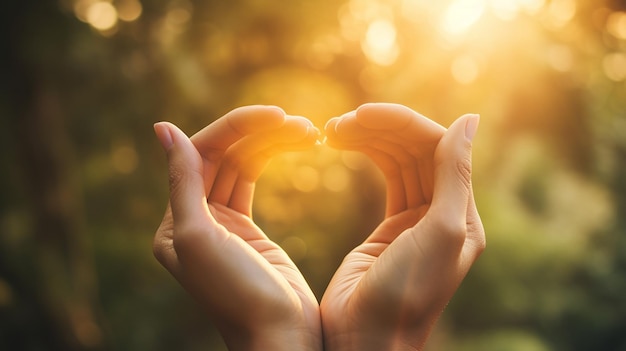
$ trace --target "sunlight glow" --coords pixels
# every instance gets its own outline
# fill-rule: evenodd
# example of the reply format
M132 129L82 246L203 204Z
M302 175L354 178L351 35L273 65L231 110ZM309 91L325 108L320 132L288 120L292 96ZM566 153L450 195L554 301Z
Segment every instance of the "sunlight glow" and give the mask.
M576 14L577 10L577 6L575 0L554 0L548 5L549 20L548 24L554 27L559 28L564 26L573 19Z
M306 56L307 63L312 67L319 69L323 69L329 66L335 60L335 55L341 53L343 49L341 39L332 35L323 35L325 36L320 36L312 41L308 46Z
M110 29L114 27L117 23L118 19L117 10L111 3L102 1L91 4L88 9L86 13L86 18L88 23L95 28L102 31Z
M454 79L458 82L462 84L469 84L473 82L478 78L479 72L479 68L477 63L475 59L468 55L464 55L459 57L454 60L451 66L451 72Z
M402 13L415 14L421 12L424 6L423 1L419 0L403 0L401 6Z
M322 178L322 182L325 188L331 191L335 192L339 192L343 191L347 188L350 183L350 176L347 170L344 166L338 165L333 165L324 171Z
M298 190L304 192L311 192L317 189L319 182L320 176L318 170L310 166L302 166L295 170L291 179L293 187Z
M547 50L547 59L548 63L553 69L557 71L564 72L570 71L573 67L574 63L574 55L569 47L564 45L554 45Z
M357 171L365 169L368 163L370 162L368 158L362 154L357 152L342 152L341 157L342 162L348 169Z
M514 20L521 9L521 7L518 1L510 0L490 0L490 5L491 9L495 16L502 20L507 21Z
M615 37L619 39L626 40L626 12L613 12L608 18L606 28L607 26L607 31Z
M88 24L87 13L89 9L93 4L97 2L97 0L76 0L73 5L73 10L76 16L79 20Z
M118 15L119 19L126 22L130 22L134 21L140 17L142 13L143 9L141 3L136 0L124 0L122 1L118 1L117 7Z
M518 2L522 8L532 15L536 14L539 11L545 6L545 0L518 0Z
M452 2L448 8L443 19L442 28L446 33L455 35L460 34L467 30L480 19L484 12L486 4L484 0L457 0Z
M112 30L116 29L119 20L127 22L131 22L137 20L143 12L143 8L139 0L119 0L114 3L109 0L76 0L73 4L73 11L77 18L81 21L89 24L103 34L111 34Z
M603 68L606 76L610 79L617 82L626 80L626 53L613 53L605 56L603 60Z
M397 35L395 26L391 21L384 19L380 19L374 21L369 25L364 39L362 43L362 48L366 56L373 62L380 65L387 66L394 63L398 57L399 51L396 40Z

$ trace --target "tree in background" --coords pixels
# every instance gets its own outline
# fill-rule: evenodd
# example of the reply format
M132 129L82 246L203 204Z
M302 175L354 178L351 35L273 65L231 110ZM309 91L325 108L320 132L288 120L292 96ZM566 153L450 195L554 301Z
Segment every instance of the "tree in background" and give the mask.
M475 143L475 185L489 245L451 304L428 347L433 350L626 350L626 239L626 196L623 179L626 175L626 5L623 1L561 0L399 0L302 1L78 0L43 1L25 0L8 4L0 16L3 49L0 104L2 159L0 213L0 348L13 350L180 349L220 349L224 346L204 317L151 256L151 241L168 195L163 156L151 132L154 121L171 120L191 134L239 104L279 104L291 114L305 115L318 125L369 100L403 103L445 125L464 112L482 113L481 129ZM384 192L376 169L357 154L322 148L311 152L284 155L275 160L259 182L254 211L258 222L290 253L319 297L345 253L382 217L382 206L374 205Z

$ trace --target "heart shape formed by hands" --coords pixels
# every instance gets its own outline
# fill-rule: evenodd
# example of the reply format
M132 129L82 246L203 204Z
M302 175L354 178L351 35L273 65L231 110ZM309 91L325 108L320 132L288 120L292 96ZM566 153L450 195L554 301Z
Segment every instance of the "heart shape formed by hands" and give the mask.
M249 106L235 109L189 138L172 124L164 122L155 125L155 131L168 155L170 182L170 203L154 239L154 251L157 258L205 309L232 350L321 350L324 343L326 350L372 350L421 349L434 323L485 245L484 231L474 203L471 185L471 143L477 128L478 115L463 115L447 129L404 106L392 104L366 104L353 111L329 120L324 129L327 145L338 149L358 151L368 156L384 174L387 191L385 219L364 242L347 255L331 281L319 304L301 273L285 252L267 237L250 217L255 183L271 158L281 152L307 149L318 143L319 131L307 118L287 115L281 108L269 106Z

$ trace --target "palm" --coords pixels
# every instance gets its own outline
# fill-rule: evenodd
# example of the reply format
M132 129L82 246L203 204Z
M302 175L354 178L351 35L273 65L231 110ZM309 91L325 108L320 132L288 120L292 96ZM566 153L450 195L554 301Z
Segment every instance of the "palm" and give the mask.
M411 228L418 222L429 207L425 206L420 209L404 211L385 219L364 242L348 254L334 276L324 295L322 303L323 313L329 320L342 324L338 328L346 330L367 330L367 325L373 322L392 324L400 318L403 311L393 305L402 305L408 294L417 297L421 294L419 290L428 285L428 281L422 281L421 277L425 277L424 270L431 267L420 263L429 263L429 258L424 255L425 251L420 247L422 243L410 235ZM413 253L408 258L407 252Z
M282 152L310 147L315 143L318 133L306 118L286 116L283 111L274 107L252 106L234 110L194 135L189 146L187 163L180 165L170 165L170 174L176 176L184 166L192 176L200 176L199 183L194 183L197 189L187 195L189 206L178 208L173 203L155 237L155 252L160 260L192 295L205 307L223 331L234 330L259 331L267 326L286 325L308 331L312 335L319 332L319 314L317 301L299 271L283 250L269 239L251 219L251 209L255 182L273 155ZM190 184L178 184L174 177L172 189L189 188ZM230 335L236 341L239 335Z
M320 306L327 349L396 350L421 350L433 324L484 246L484 232L473 201L470 178L471 170L467 124L474 117L468 116L461 117L447 130L405 107L388 104L369 104L343 116L329 121L325 129L330 145L340 149L359 151L367 155L381 170L386 180L387 198L385 219L363 243L349 253L331 281Z
M317 304L307 283L296 266L282 248L269 239L257 225L247 216L230 208L217 204L209 203L209 207L217 221L223 226L229 240L225 245L227 250L237 255L232 259L238 262L242 270L249 271L260 267L262 273L248 276L250 283L255 285L259 288L248 290L251 300L258 304L259 296L257 292L261 291L268 294L261 299L284 301L295 305L285 307L293 309L310 308ZM272 285L270 289L260 287Z
M421 321L407 321L407 315L424 315L426 304L420 303L431 296L428 290L432 258L428 250L428 237L418 235L419 223L428 211L433 194L434 164L433 156L438 142L445 132L444 128L410 110L395 105L378 104L368 105L329 122L325 129L330 145L337 148L362 152L370 158L382 172L387 182L387 204L385 220L370 234L364 242L348 254L334 276L323 297L321 306L325 333L331 337L370 330L376 326L384 325L395 328L398 321L417 323Z

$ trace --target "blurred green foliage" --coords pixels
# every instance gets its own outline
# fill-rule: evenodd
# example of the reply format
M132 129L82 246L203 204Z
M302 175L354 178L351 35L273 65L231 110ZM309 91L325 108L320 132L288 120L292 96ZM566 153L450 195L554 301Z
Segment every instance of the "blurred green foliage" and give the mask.
M467 111L483 115L474 153L474 184L488 239L487 249L450 303L427 349L461 351L626 350L626 2L619 0L358 0L342 1L58 0L9 2L0 13L1 73L0 117L0 189L0 350L224 350L220 337L180 287L151 256L151 240L167 201L167 178L164 157L152 133L152 123L169 119L191 134L237 106L249 104L277 104L291 114L308 116L320 129L327 120L372 100L403 103L444 125ZM344 255L370 232L382 218L384 190L378 171L361 155L324 148L276 158L258 183L254 210L257 223L296 260L319 298Z

